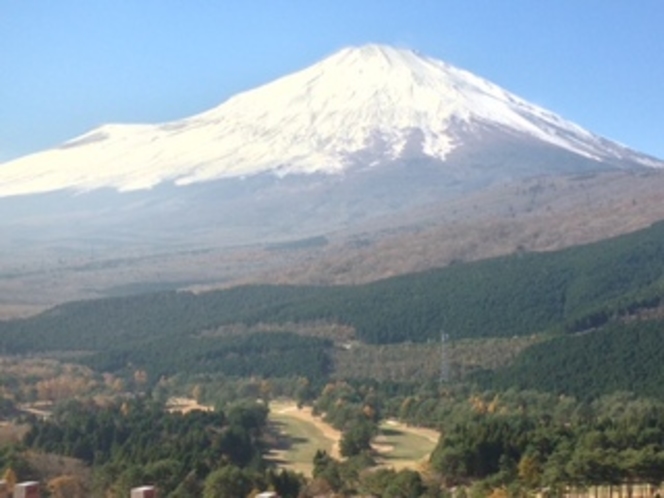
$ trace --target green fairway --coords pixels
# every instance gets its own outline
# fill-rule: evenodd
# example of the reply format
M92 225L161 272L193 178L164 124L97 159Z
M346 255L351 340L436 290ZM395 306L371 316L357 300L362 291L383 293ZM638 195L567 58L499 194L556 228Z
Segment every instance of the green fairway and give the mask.
M277 437L278 443L266 458L279 466L311 475L313 467L313 458L317 450L325 450L334 457L339 458L337 444L340 434L317 417L312 417L310 409L297 409L294 404L272 403L270 407L270 421L273 432ZM380 433L375 440L374 448L379 464L397 469L410 468L415 469L426 462L437 442L439 434L431 430L407 426L391 420L381 423Z
M427 461L429 455L433 450L436 444L437 436L436 432L417 428L411 428L389 421L380 425L380 433L376 440L376 448L380 456L379 461L385 466L397 469L410 468L414 469Z
M308 414L290 408L282 408L278 406L271 406L270 421L272 426L279 435L279 447L270 453L269 458L279 466L300 472L310 476L313 468L313 459L317 450L323 450L333 454L334 441L319 428L317 424L313 422Z

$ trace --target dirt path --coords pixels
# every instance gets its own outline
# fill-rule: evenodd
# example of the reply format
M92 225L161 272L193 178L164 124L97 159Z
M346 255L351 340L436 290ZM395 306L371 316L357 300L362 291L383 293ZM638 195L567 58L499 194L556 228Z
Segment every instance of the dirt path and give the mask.
M174 412L187 413L194 410L207 411L212 411L213 407L206 405L201 405L195 400L191 398L181 397L172 397L167 401L166 408L169 412Z

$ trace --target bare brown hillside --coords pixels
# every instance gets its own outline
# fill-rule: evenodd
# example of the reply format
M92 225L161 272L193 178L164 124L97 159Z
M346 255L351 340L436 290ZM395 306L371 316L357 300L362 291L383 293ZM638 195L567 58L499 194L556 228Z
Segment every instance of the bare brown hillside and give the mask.
M263 273L256 279L284 282L331 284L364 282L400 274L523 251L548 251L596 241L640 229L664 218L664 173L652 172L639 175L620 173L560 179L541 178L499 188L436 206L412 215L412 222L403 224L400 229L389 229L389 219L373 234L368 229L366 233L339 237L313 257L309 254L280 273Z
M259 246L216 248L212 245L193 250L160 253L136 252L115 257L84 254L64 261L53 258L47 247L42 258L20 260L20 253L10 260L0 261L0 319L28 314L63 301L154 290L181 288L204 290L255 282L326 284L361 283L400 274L522 251L547 251L595 241L640 229L664 218L664 173L654 170L637 173L615 172L579 177L544 177L509 183L428 206L399 217L378 219L358 230L326 234L322 244L275 247Z

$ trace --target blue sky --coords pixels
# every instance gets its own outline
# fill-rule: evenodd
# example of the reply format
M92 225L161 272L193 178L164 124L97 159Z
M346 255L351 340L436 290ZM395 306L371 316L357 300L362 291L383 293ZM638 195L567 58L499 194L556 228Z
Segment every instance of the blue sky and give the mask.
M106 122L158 122L185 117L217 105L232 95L312 64L344 46L376 42L412 48L476 73L595 132L664 159L664 1L660 0L241 0L66 0L50 1L0 0L0 161L53 146Z

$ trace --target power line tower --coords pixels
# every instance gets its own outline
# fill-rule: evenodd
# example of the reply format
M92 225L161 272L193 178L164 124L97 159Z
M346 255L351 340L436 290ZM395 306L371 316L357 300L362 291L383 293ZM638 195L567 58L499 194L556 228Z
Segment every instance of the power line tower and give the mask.
M443 331L441 331L441 349L440 356L441 354L440 363L440 375L439 379L440 383L448 383L450 379L450 369L449 354L447 342L450 337Z

